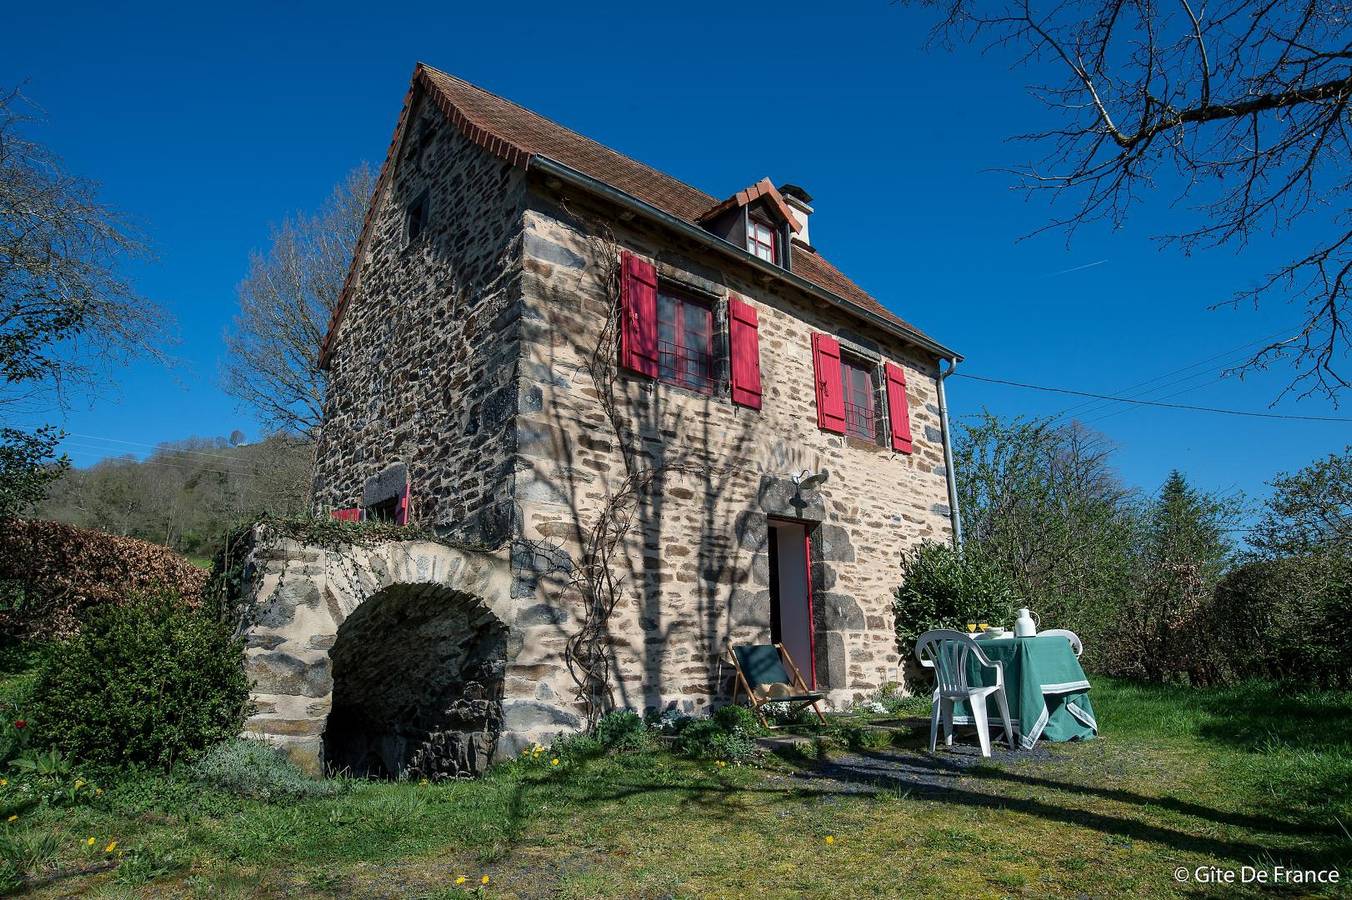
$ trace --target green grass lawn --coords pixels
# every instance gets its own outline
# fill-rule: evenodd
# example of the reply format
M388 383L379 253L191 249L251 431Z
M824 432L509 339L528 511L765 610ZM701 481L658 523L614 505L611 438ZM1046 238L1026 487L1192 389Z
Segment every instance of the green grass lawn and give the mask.
M330 798L281 805L244 800L181 779L148 776L100 782L105 793L80 806L26 808L6 827L9 840L55 842L59 865L70 871L98 863L111 839L128 852L118 869L62 877L31 889L36 896L458 897L472 890L501 897L661 897L1152 896L1207 889L1174 882L1175 868L1285 865L1352 871L1352 699L1346 694L1301 695L1265 684L1224 691L1144 688L1098 678L1092 695L1103 733L1098 740L980 764L937 794L889 781L870 785L800 777L800 767L779 759L757 768L691 762L658 752L560 763L511 761L481 781L440 784L359 783ZM888 751L940 769L953 755L923 753L919 732Z

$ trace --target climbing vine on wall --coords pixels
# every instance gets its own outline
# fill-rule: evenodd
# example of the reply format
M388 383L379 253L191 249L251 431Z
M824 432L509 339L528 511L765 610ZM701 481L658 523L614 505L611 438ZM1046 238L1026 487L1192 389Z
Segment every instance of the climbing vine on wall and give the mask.
M567 589L581 600L580 626L568 636L565 646L566 665L577 687L576 696L584 705L589 731L614 705L610 622L615 610L630 590L627 549L632 532L640 524L643 507L667 480L695 471L695 465L683 455L665 456L656 462L641 450L629 407L621 390L617 351L621 324L620 246L606 223L588 222L583 233L590 247L588 258L607 305L607 318L586 360L586 372L594 386L624 465L624 477L612 485L607 483L599 511L591 521L579 528L580 554L567 575ZM586 221L570 211L576 223Z

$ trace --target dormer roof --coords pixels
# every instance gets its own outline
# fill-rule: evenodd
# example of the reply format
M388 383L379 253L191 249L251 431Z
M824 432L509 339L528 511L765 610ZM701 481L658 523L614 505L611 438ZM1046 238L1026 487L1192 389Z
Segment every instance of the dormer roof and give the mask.
M788 223L791 230L796 233L801 230L801 224L795 216L783 197L768 178L763 178L758 182L736 193L702 213L695 221L700 224L712 220L732 209L746 207L763 199L765 208L777 215L780 220Z

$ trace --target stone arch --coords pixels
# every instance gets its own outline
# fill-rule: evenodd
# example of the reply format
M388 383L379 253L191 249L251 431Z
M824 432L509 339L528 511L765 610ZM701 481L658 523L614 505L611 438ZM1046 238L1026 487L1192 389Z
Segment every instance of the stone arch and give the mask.
M244 730L284 747L295 762L315 774L329 768L347 768L358 774L476 774L488 765L503 726L502 704L515 615L510 568L502 556L420 541L324 548L289 540L272 540L260 529L253 559L256 588L242 630L255 710Z
M324 765L331 773L343 772L359 777L453 777L482 774L490 764L502 724L502 708L508 629L477 597L436 584L395 584L366 599L340 626L329 654L333 686L331 704L322 737Z

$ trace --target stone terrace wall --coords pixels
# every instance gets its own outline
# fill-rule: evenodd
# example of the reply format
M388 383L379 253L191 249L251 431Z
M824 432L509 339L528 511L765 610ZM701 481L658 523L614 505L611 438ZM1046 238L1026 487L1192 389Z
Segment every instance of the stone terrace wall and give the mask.
M857 697L899 676L890 600L902 552L922 539L949 540L950 524L936 393L937 360L885 335L867 332L835 308L785 289L770 289L719 270L696 246L684 247L651 233L627 227L615 236L622 246L658 262L659 274L725 297L730 288L758 309L764 409L755 411L732 405L724 390L713 398L624 375L622 393L642 450L651 460L689 453L729 472L671 480L641 516L629 554L631 598L622 603L612 624L619 703L638 709L673 704L697 712L726 687L730 671L719 661L729 643L768 641L770 611L766 515L797 516L817 524L813 565L819 679L837 704ZM556 621L537 624L521 633L534 665L530 675L555 692L573 689L562 669L561 642L576 625L577 610L558 601L557 583L534 573L548 566L531 549L555 543L576 560L579 529L593 522L607 491L624 473L618 446L585 367L611 303L597 275L617 260L599 258L568 210L589 216L580 197L560 204L541 186L525 215L522 352L515 495L519 520L515 593L558 605ZM810 338L814 330L840 335L906 367L915 452L910 456L817 429ZM832 470L816 502L800 512L793 507L790 472Z
M510 596L512 580L506 552L491 554L459 549L432 542L391 542L334 549L262 536L250 560L257 576L244 627L246 672L250 676L255 710L244 731L281 747L307 771L319 772L325 760L325 735L335 698L335 660L346 666L347 687L365 691L390 719L391 732L420 725L419 716L456 709L482 695L459 696L461 685L442 668L463 659L465 636L479 630L491 640L477 648L501 657L501 665L475 666L476 678L484 684L511 668L523 652L522 630L549 617L549 611ZM572 705L539 692L535 683L510 678L487 685L490 698L502 702L495 751L499 760L536 740L546 744L559 733L576 730L581 723ZM400 635L410 645L403 655L389 645L389 626L395 620L412 620L413 636ZM365 619L376 627L345 629L343 625ZM418 600L423 607L410 616L410 600Z
M495 547L507 538L509 527L517 323L520 312L520 237L524 176L467 141L433 106L416 103L392 183L380 205L358 288L336 339L325 420L318 442L313 498L318 512L361 504L364 483L395 462L407 465L411 487L410 519L439 527L466 542ZM405 207L426 190L431 211L427 230L416 244L405 247Z

